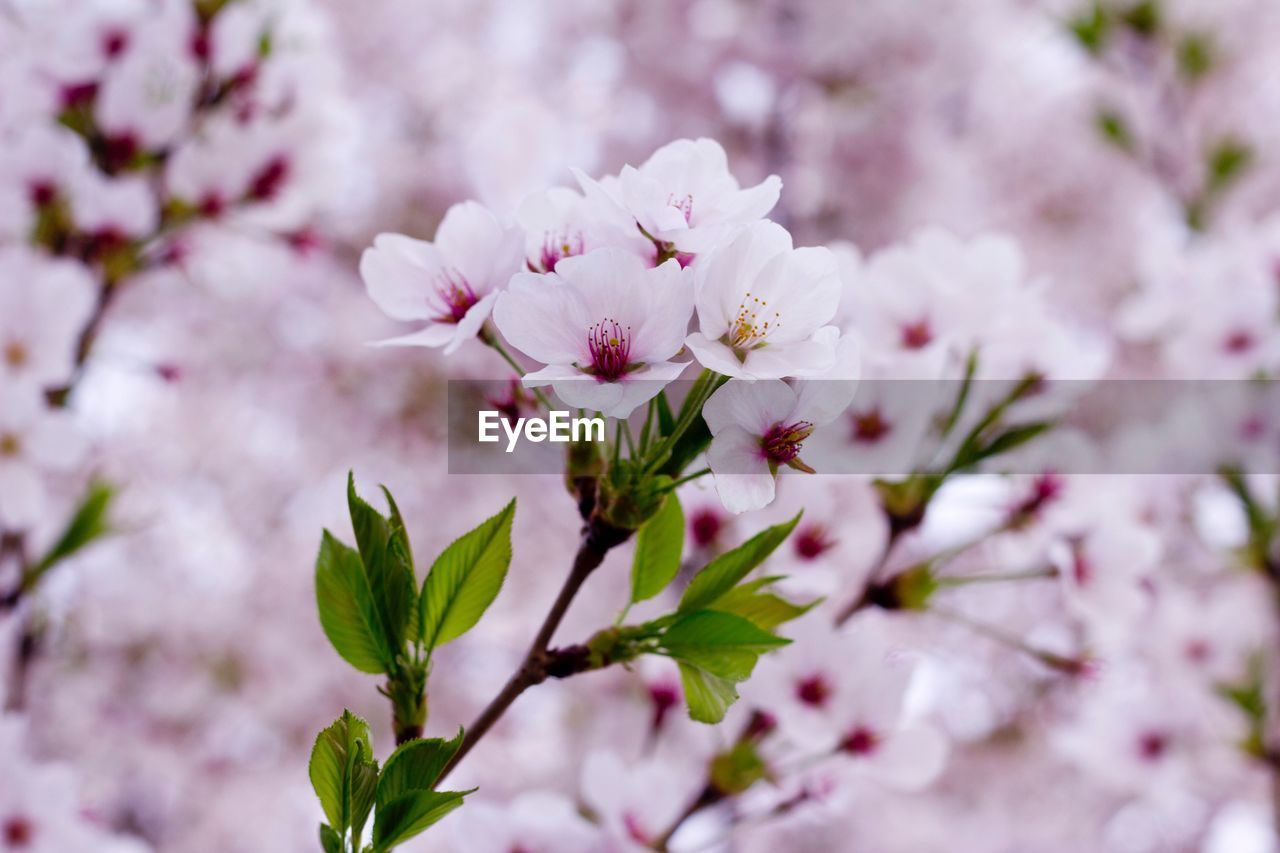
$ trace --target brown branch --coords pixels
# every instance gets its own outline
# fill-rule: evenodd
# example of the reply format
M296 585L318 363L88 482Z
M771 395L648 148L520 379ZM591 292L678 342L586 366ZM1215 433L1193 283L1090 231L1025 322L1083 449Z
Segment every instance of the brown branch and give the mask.
M586 657L577 646L554 652L549 650L550 643L574 599L587 579L602 563L608 551L628 538L631 532L613 527L598 519L592 519L586 526L571 569L522 662L497 695L465 731L462 743L437 780L442 781L502 716L524 691L551 677L564 677L585 670Z

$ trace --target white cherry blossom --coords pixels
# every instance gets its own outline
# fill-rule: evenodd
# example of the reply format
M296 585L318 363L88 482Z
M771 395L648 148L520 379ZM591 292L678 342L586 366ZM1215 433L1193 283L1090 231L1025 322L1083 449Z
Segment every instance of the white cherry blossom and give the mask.
M774 174L753 187L744 189L730 172L725 151L715 140L702 138L695 140L683 139L671 142L656 151L639 167L625 166L614 182L597 182L578 172L577 177L588 197L600 201L602 207L616 206L626 211L652 240L673 252L699 253L708 251L724 240L736 228L758 220L767 215L777 202L781 189L781 180Z
M774 498L776 477L783 467L809 473L815 470L800 458L804 443L817 428L837 420L851 404L857 389L858 353L852 339L842 340L838 363L826 377L789 383L781 380L742 381L731 380L711 395L702 412L713 439L707 455L719 497L728 511L739 513L767 506Z
M383 344L442 347L448 355L477 334L488 318L498 293L521 266L523 255L522 236L518 231L504 227L492 213L474 201L451 206L440 225L433 243L391 233L380 234L361 257L360 271L372 299L385 313L398 320L427 320L427 326L412 334L388 340Z
M692 292L685 272L674 259L652 269L634 255L618 249L600 249L585 255L561 259L552 274L521 273L513 278L509 290L500 296L493 313L496 326L514 347L547 366L523 377L529 387L549 384L567 405L598 411L610 417L625 417L678 377L688 363L671 361L680 351L692 308Z
M745 379L776 379L822 373L834 365L839 329L831 324L840 303L841 284L836 259L830 250L819 247L794 249L790 233L775 223L763 221L750 226L698 264L696 271L698 331L690 335L686 342L702 365L724 375Z

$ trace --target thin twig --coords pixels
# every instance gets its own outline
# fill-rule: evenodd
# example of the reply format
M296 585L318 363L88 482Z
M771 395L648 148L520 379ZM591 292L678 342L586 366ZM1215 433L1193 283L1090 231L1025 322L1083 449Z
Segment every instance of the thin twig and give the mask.
M597 521L589 523L584 533L569 574L541 625L522 662L500 691L464 732L463 741L436 781L441 781L452 771L525 690L543 681L552 674L548 668L553 659L548 650L551 641L574 599L591 573L600 566L609 550L626 539L629 533Z

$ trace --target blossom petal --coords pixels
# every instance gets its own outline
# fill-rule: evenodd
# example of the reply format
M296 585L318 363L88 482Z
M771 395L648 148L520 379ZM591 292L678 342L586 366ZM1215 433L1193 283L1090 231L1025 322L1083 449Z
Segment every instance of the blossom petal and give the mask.
M749 350L740 370L745 377L761 379L770 378L780 378L811 375L815 372L830 370L836 362L836 342L839 332L833 327L825 327L832 329L831 333L816 334L812 339L786 344L771 344L755 349Z
M372 247L365 250L361 258L359 269L369 295L385 314L397 320L419 320L429 318L432 314L429 296L434 278L439 274L441 267L438 253L432 244L397 234L384 233L377 236Z
M886 736L866 758L865 769L881 782L899 790L908 791L920 790L934 781L944 769L949 751L949 743L942 733L932 726L916 725L897 730Z
M704 405L702 414L712 435L716 436L731 426L740 427L760 439L774 424L790 420L798 400L795 391L782 380L769 380L756 382L731 380L714 392Z
M704 367L726 376L748 379L755 378L747 372L730 347L716 340L710 340L699 331L686 337L686 345Z
M484 323L489 317L493 309L499 294L491 293L482 298L467 311L460 322L456 324L456 331L454 336L444 349L444 355L452 354L464 343L476 337Z
M758 437L737 426L730 426L714 438L707 452L708 461L713 473L716 490L726 510L736 514L765 507L775 498L775 480L761 451Z
M585 361L589 355L586 344L590 322L580 295L556 274L542 275L520 273L513 277L507 290L499 295L493 311L494 322L504 337L517 349L543 364L569 364Z
M485 293L506 284L503 273L508 277L516 272L523 257L523 237L512 229L506 229L493 213L477 202L468 201L451 206L437 229L435 245L445 263L457 271L478 294Z
M423 346L435 348L443 347L451 343L457 335L458 327L454 324L433 322L419 331L402 336L373 342L373 346Z

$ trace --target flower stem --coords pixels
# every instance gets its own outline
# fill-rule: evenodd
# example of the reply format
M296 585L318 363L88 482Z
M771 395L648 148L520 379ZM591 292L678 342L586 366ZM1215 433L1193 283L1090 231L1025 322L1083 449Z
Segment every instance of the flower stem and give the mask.
M708 467L682 477L674 481L669 485L662 490L664 491L672 491L682 485L712 473L711 469Z
M498 337L487 324L481 328L478 336L481 341L492 349L522 378L526 375L526 370L503 345ZM540 387L529 389L543 407L550 411L552 406Z
M1027 570L1001 573L937 577L936 581L939 587L959 587L975 584L1009 582L1025 580L1053 578L1058 576L1058 572L1053 566Z

